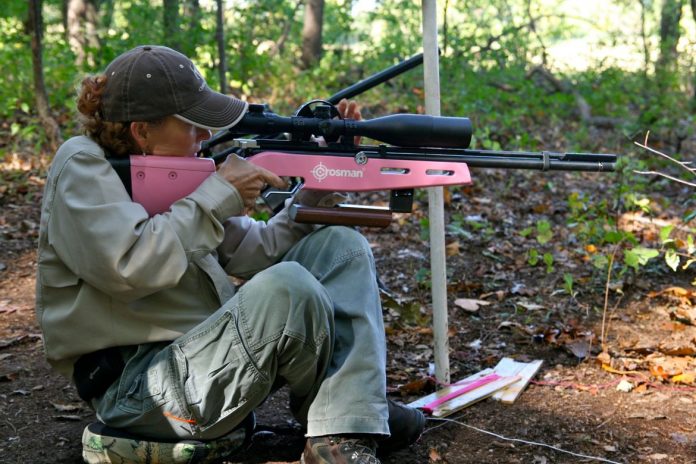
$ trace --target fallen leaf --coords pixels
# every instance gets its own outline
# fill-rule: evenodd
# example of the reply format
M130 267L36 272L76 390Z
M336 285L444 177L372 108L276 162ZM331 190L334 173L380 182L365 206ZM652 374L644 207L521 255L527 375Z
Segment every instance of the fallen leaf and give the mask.
M468 312L473 313L478 311L480 306L487 306L491 304L490 302L484 300L470 299L461 298L455 300L454 304L460 308Z
M441 462L442 458L438 451L434 448L431 448L429 452L429 458L430 462Z
M571 353L579 359L584 359L588 357L590 353L591 345L589 340L578 339L571 342L565 344L566 348L571 351Z
M522 302L517 302L516 305L520 306L526 310L529 311L544 309L545 307L541 305L525 301L520 301Z
M638 385L634 390L635 393L643 393L647 391L647 384L643 383L642 383Z
M484 299L490 296L495 296L495 297L498 301L502 301L504 299L505 295L505 291L501 290L498 290L498 291L487 293L480 295L481 298Z
M657 291L649 292L648 296L652 298L665 295L672 296L685 299L694 297L694 292L682 287L673 286Z
M684 372L684 373L676 375L671 378L671 381L675 383L689 384L689 385L693 384L696 380L696 373L692 372Z
M603 365L610 365L611 363L611 357L608 352L604 351L603 352L598 355L597 355L596 359Z
M460 253L460 245L459 241L455 241L446 245L446 256L450 257L459 255Z
M78 411L83 409L82 405L78 403L64 404L51 402L51 404L54 408L60 412L71 412Z
M0 382L7 381L12 381L16 380L19 376L19 372L9 372L11 373L0 374Z
M669 377L669 374L665 372L665 370L662 366L658 365L651 365L649 369L651 374L655 377L659 379L665 379Z
M430 377L424 377L426 378L417 379L406 384L400 387L400 391L408 395L419 395L424 393L430 391L434 390L435 386L435 381Z

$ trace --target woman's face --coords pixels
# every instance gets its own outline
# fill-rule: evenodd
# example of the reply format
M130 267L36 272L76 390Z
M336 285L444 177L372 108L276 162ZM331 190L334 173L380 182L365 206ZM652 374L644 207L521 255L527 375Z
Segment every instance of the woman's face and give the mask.
M160 123L155 124L147 123L147 137L145 141L145 146L147 154L159 156L192 156L201 149L201 142L211 137L211 130L199 128L189 123L183 121L173 116L168 116Z

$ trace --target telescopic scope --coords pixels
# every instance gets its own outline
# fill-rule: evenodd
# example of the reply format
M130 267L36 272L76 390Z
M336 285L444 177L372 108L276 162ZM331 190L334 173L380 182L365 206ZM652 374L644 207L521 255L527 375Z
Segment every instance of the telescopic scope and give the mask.
M395 146L406 147L423 147L468 148L472 134L472 126L469 118L461 117L448 117L413 114L395 114L367 120L331 119L324 117L304 117L300 116L284 117L264 111L264 105L250 105L249 112L229 132L237 134L257 134L261 136L268 134L289 133L295 138L307 138L312 135L324 137L328 140L334 140L341 136L363 136Z

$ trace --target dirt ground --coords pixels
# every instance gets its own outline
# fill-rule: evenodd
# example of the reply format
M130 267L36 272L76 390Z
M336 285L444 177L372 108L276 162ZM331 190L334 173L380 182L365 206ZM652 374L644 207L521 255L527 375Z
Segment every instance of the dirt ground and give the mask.
M466 229L448 233L450 352L452 380L458 380L495 364L506 355L522 361L541 359L545 362L533 381L512 406L486 399L443 420L429 420L422 439L409 449L381 458L385 464L446 463L570 463L593 462L638 463L696 463L696 388L688 378L675 382L676 374L694 372L695 335L690 315L694 276L688 272L674 273L658 262L636 276L617 277L610 292L606 368L596 361L602 329L605 278L585 262L563 232L567 195L573 190L589 190L601 197L601 182L611 182L611 176L553 174L553 183L539 175L476 172L478 186L456 191L448 198L448 222L464 216ZM51 372L43 357L41 337L34 318L35 248L41 182L33 179L24 192L4 196L0 216L0 463L81 463L80 436L83 428L94 418L68 381ZM373 247L381 278L392 294L383 297L388 343L388 384L390 397L406 403L426 394L433 356L427 276L429 250L422 234L423 207L411 215L399 216L387 230L365 232ZM230 462L251 463L298 462L304 438L285 408L285 392L281 390L258 410L259 430L249 451ZM557 232L548 246L555 258L553 271L527 264L526 254L533 240L518 233L540 217L549 218ZM489 304L467 312L453 302L461 298L484 300ZM574 297L562 290L564 272L574 275ZM637 228L654 228L655 222L636 217L628 220ZM669 212L656 219L667 221L681 212Z

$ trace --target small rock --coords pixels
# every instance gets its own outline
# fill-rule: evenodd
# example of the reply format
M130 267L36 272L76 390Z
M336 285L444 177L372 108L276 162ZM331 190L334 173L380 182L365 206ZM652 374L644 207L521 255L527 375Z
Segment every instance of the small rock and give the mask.
M621 380L619 384L617 385L616 390L618 391L627 393L633 390L634 386L634 384L633 383L629 381L624 379L625 380Z

